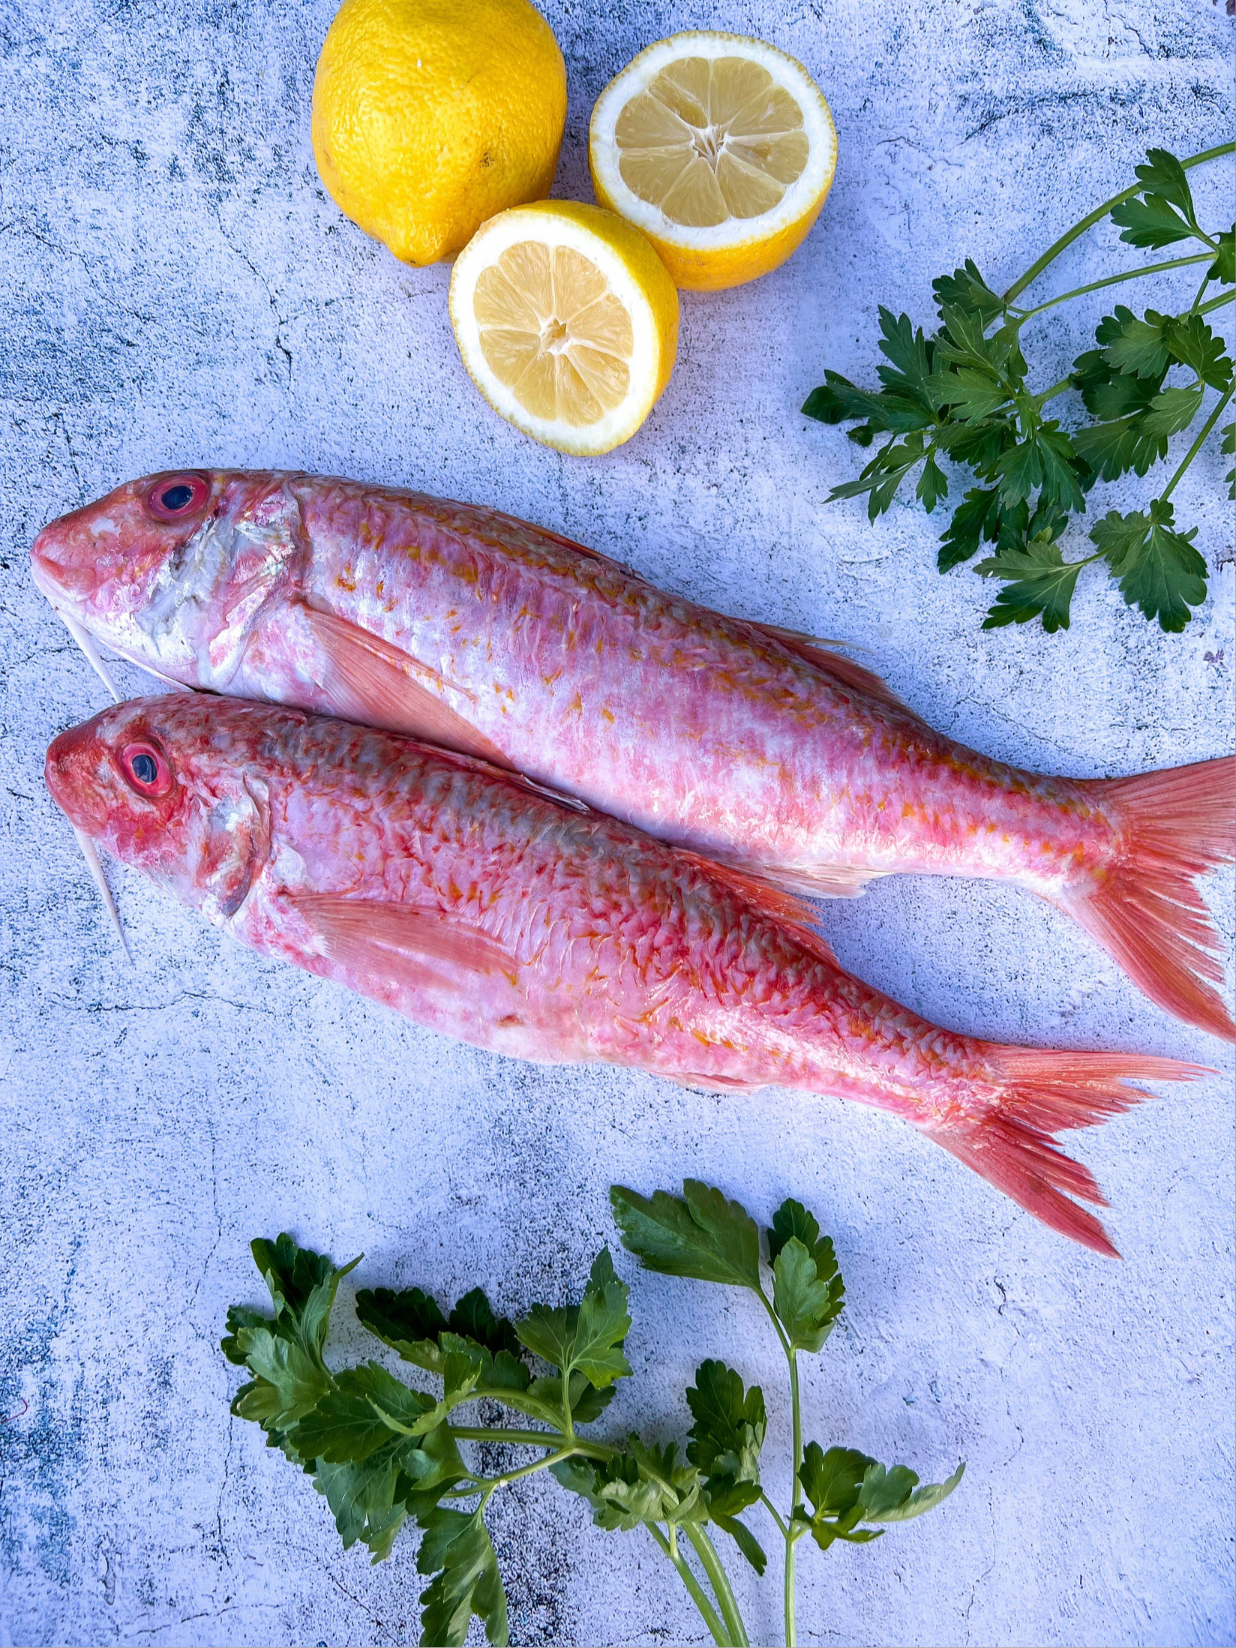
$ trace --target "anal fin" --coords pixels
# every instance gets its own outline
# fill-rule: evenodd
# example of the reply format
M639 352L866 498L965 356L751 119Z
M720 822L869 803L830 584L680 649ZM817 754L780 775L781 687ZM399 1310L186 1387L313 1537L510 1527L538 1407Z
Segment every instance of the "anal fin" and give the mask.
M318 683L333 712L346 719L409 736L475 756L505 769L511 766L504 753L416 676L442 681L437 674L394 645L331 612L302 604L300 610L325 662Z
M670 1081L693 1092L748 1094L758 1091L770 1084L763 1081L749 1081L712 1074L674 1073L658 1072Z

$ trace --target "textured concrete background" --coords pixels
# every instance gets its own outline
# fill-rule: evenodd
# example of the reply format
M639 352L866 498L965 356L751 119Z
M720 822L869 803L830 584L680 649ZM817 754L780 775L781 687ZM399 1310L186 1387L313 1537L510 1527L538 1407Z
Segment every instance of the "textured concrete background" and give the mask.
M823 505L830 485L854 472L856 449L795 410L826 365L870 376L877 300L929 317L929 278L969 253L1002 286L1061 228L1120 186L1148 142L1188 153L1231 135L1231 23L1210 0L850 0L546 6L567 58L572 104L556 192L586 198L586 116L600 87L640 46L676 28L705 24L764 34L806 61L832 102L841 139L837 183L820 224L792 263L755 287L684 301L681 359L667 394L638 438L602 462L567 461L510 431L481 404L459 365L446 318L447 268L405 269L341 218L318 185L307 140L311 74L334 0L59 0L55 6L0 2L0 371L3 375L0 649L2 1313L0 1317L0 1643L385 1643L413 1639L418 1581L410 1537L381 1568L341 1549L323 1502L226 1409L235 1378L216 1348L226 1304L258 1296L246 1240L287 1227L341 1259L366 1250L356 1283L422 1282L444 1296L479 1282L505 1307L564 1297L610 1232L605 1188L710 1177L764 1216L787 1191L808 1199L836 1237L851 1299L840 1330L806 1376L808 1432L942 1475L964 1454L969 1474L947 1508L870 1546L801 1557L803 1640L840 1643L1215 1644L1232 1642L1232 1103L1227 1050L1154 1011L1066 919L1019 892L963 882L892 881L822 917L847 964L941 1023L1008 1041L1147 1050L1215 1061L1229 1072L1073 1140L1111 1195L1121 1266L1065 1245L894 1119L790 1094L709 1099L618 1070L525 1068L424 1034L335 988L241 951L125 873L114 876L138 966L126 966L40 773L49 737L101 706L100 686L30 585L25 551L42 522L137 473L185 464L285 465L408 484L521 513L626 559L659 582L729 610L865 644L869 661L938 725L993 754L1076 775L1125 773L1220 753L1231 740L1233 567L1219 456L1208 452L1176 496L1216 569L1211 602L1180 638L1152 632L1099 577L1082 584L1070 633L979 632L989 587L966 572L936 577L933 526L909 504L870 529L860 505ZM649 1541L594 1532L581 1507L542 1478L509 1494L494 1518L517 1643L697 1640L696 1617ZM768 1337L745 1302L713 1288L636 1275L631 1380L611 1422L680 1434L692 1359L718 1353L767 1385L770 1475L780 1497L787 1408ZM1061 374L1099 310L1039 332L1043 384ZM1064 259L1056 290L1115 266L1110 228ZM755 1641L778 1631L775 1588L742 1581ZM1213 167L1200 190L1230 217L1230 179ZM1213 895L1230 946L1230 885Z

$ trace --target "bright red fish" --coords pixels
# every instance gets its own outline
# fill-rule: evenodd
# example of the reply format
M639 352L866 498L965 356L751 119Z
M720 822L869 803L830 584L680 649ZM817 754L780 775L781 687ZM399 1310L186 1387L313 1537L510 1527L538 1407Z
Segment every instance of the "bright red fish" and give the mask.
M515 768L652 833L802 892L852 896L873 876L904 872L998 878L1024 885L1075 917L1157 1004L1216 1035L1233 1038L1215 932L1193 878L1232 857L1236 838L1236 775L1231 757L1140 777L1085 781L1035 775L980 755L933 731L868 672L806 637L723 616L657 590L617 563L503 514L386 488L293 474L212 471L147 477L47 526L32 547L34 580L69 622L173 682L246 698L293 704L423 738Z
M338 981L428 1026L502 1053L543 1061L600 1061L641 1068L682 1083L743 1092L774 1083L857 1100L900 1114L1053 1228L1103 1253L1115 1253L1098 1220L1069 1197L1105 1203L1090 1172L1055 1149L1050 1134L1099 1122L1138 1100L1125 1078L1188 1079L1200 1069L1174 1060L1115 1053L1059 1053L995 1045L940 1029L842 971L798 900L480 762L398 736L284 709L173 694L116 705L53 741L45 766L50 793L77 828L244 943Z

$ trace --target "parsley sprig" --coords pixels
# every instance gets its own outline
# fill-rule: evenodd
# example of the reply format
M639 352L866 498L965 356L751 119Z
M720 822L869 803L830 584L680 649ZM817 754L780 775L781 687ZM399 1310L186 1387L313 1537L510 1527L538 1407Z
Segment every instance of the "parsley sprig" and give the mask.
M880 307L881 389L865 391L831 370L801 410L825 424L852 423L848 437L866 449L886 437L857 479L833 488L829 500L867 494L871 521L889 508L903 482L918 470L915 494L929 514L950 494L942 459L967 467L981 484L966 491L942 536L937 565L942 574L994 545L974 570L1003 584L983 628L1039 619L1049 633L1069 626L1072 595L1083 568L1104 563L1125 601L1167 631L1181 631L1207 593L1207 565L1194 545L1197 528L1183 530L1176 521L1171 495L1233 399L1233 360L1205 318L1235 298L1234 230L1204 230L1199 223L1186 171L1236 152L1232 142L1179 161L1164 149L1151 148L1133 183L1064 233L1001 297L990 288L973 261L932 283L940 322L932 334ZM1201 280L1189 309L1175 315L1117 305L1095 328L1096 347L1078 356L1069 375L1040 392L1031 391L1021 337L1027 323L1058 305L1124 282L1196 265ZM1075 239L1108 216L1122 231L1120 240L1143 250L1188 243L1199 249L1097 280L1027 308L1016 300ZM1131 471L1141 477L1167 456L1172 438L1200 422L1200 429L1163 488L1144 510L1107 512L1089 531L1094 553L1066 561L1059 544L1072 516L1083 513L1092 487ZM1066 392L1077 391L1093 422L1068 430L1045 409ZM1222 430L1222 451L1233 452L1234 424Z
M717 1359L703 1360L684 1396L693 1419L684 1445L597 1436L590 1430L612 1400L616 1382L633 1374L624 1349L631 1323L628 1288L616 1275L608 1248L598 1254L578 1304L534 1307L517 1322L496 1316L482 1291L474 1288L447 1314L422 1290L361 1289L355 1311L366 1329L436 1383L432 1392L413 1387L374 1360L332 1372L322 1354L339 1282L360 1260L340 1268L284 1235L251 1244L275 1313L234 1306L228 1314L223 1353L253 1376L236 1392L231 1412L260 1425L268 1441L311 1477L331 1508L345 1548L363 1541L375 1562L388 1556L400 1528L412 1521L421 1531L416 1568L431 1579L421 1595L423 1644L462 1645L475 1615L494 1645L507 1642L507 1602L484 1511L498 1490L544 1469L589 1505L596 1525L612 1531L645 1530L677 1572L716 1644L745 1645L749 1641L714 1530L726 1535L760 1576L768 1559L744 1516L760 1506L783 1543L786 1642L795 1643L795 1546L808 1535L822 1551L838 1540L862 1544L941 1503L961 1480L963 1464L942 1484L923 1485L907 1466L886 1467L857 1450L803 1442L797 1356L820 1351L844 1305L844 1289L833 1246L801 1202L784 1201L763 1236L745 1209L702 1182L687 1180L681 1197L612 1188L611 1201L622 1242L650 1270L745 1289L761 1302L786 1359L792 1398L791 1504L779 1512L761 1477L767 1422L763 1390ZM467 1462L462 1445L510 1448L510 1463L494 1476ZM486 1423L495 1404L525 1423Z

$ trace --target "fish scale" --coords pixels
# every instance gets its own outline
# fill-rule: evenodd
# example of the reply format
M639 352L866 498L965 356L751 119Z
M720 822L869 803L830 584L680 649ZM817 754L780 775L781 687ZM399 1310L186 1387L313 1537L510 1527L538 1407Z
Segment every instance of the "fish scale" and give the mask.
M1105 1253L1115 1252L1097 1220L1069 1196L1103 1201L1091 1175L1052 1145L1054 1131L1092 1124L1137 1102L1128 1077L1188 1079L1197 1067L1129 1054L1062 1054L997 1046L939 1028L845 972L810 923L812 911L793 897L588 809L555 800L520 776L403 737L304 712L174 692L115 706L53 741L46 760L47 787L74 827L154 880L240 942L343 984L421 1024L504 1054L550 1062L596 1061L633 1067L683 1083L745 1094L783 1084L889 1109L920 1128L1055 1228Z

